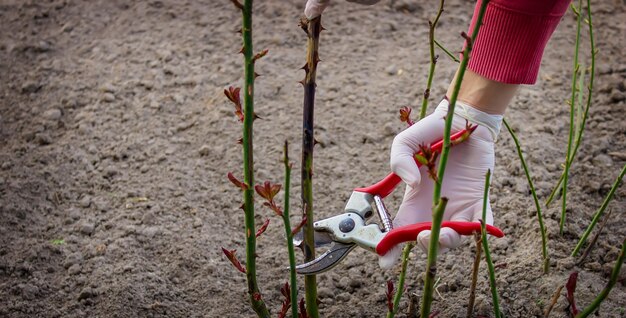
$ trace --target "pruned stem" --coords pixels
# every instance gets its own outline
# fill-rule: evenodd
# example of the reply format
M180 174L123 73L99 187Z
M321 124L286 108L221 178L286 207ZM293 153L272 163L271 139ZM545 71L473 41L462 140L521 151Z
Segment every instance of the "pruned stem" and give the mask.
M478 233L474 233L474 237L476 245L476 250L475 259L473 264L472 275L472 279L470 289L469 301L467 311L467 318L471 318L473 313L475 300L475 292L477 283L479 267L480 263L482 248L481 241L481 237Z
M605 198L601 206L595 214L590 224L587 228L578 242L572 253L572 256L575 257L585 242L605 210L612 199L615 192L619 186L621 181L624 176L626 172L626 166L625 164L620 173L614 183L611 189Z
M284 147L284 167L285 171L284 190L284 202L283 215L282 215L287 241L287 247L289 256L290 276L290 296L292 317L298 317L297 290L297 286L296 265L292 231L291 228L289 213L290 201L290 181L292 165L289 161L288 146L288 142L285 140Z
M548 318L550 314L557 302L560 296L560 294L564 286L565 285L560 285L555 292L552 297L549 305L547 309L545 310L544 314L544 318Z
M588 316L594 312L600 305L608 295L618 280L622 264L624 263L626 252L626 238L622 244L620 253L616 262L615 266L612 271L610 277L609 281L606 286L588 307L587 307L580 313L575 318L583 318Z
M264 301L261 297L257 281L256 266L256 247L254 197L254 191L252 185L254 185L253 134L254 108L253 102L254 86L254 68L252 34L252 10L253 0L245 0L243 5L242 16L243 18L242 27L244 65L244 87L243 91L244 99L243 140L242 138L243 155L244 183L249 186L244 190L244 206L246 238L246 273L247 277L249 298L253 309L259 317L269 317L269 312Z
M443 138L443 147L440 158L437 174L438 180L435 184L433 194L433 217L425 279L423 296L421 311L421 317L427 317L431 311L432 296L436 266L439 241L439 236L445 208L445 204L442 204L443 198L441 198L441 188L450 149L450 139L453 116L456 103L462 82L469 60L473 44L477 38L478 32L481 26L486 9L489 0L484 0L481 5L475 26L470 39L466 39L466 45L463 55L463 59L459 67L458 76L455 83L447 113Z
M562 236L566 217L567 197L567 190L570 164L569 164L573 157L572 155L572 151L574 131L574 118L577 90L576 90L578 70L579 70L579 52L580 40L581 26L583 18L580 13L582 6L582 0L579 0L578 9L576 13L577 15L577 30L575 43L574 66L570 104L570 122L565 167L562 190L562 207L561 216L559 224L559 231Z
M312 170L313 164L314 132L314 107L316 83L315 82L317 65L319 61L319 37L322 29L321 22L321 16L310 20L303 20L303 30L306 25L306 30L308 35L307 48L307 61L304 68L306 73L303 83L304 89L303 120L303 140L301 174L301 194L303 206L303 213L306 217L306 225L304 228L304 239L303 246L305 262L312 261L315 257L314 238L313 221L314 219L313 210ZM317 302L317 294L316 275L307 275L305 278L305 298L308 317L315 318L319 317Z
M517 151L519 157L526 176L537 211L537 217L541 234L542 242L543 269L544 273L548 273L549 269L549 258L547 248L547 237L546 230L540 204L536 194L535 188L527 165L522 152L519 141L516 135L505 119L502 120L504 124L511 135L515 144Z
M426 114L428 103L429 98L436 65L437 61L437 57L435 54L435 29L437 25L439 19L442 13L445 0L440 0L439 8L436 16L434 20L429 22L429 41L430 61L430 65L428 78L427 83L427 87L424 92L420 112L420 119L424 118Z
M408 260L410 252L414 245L413 243L409 243L404 246L403 250L402 259L401 272L399 276L398 285L394 296L393 305L393 311L388 312L387 318L393 318L397 312L399 305L401 299L403 294L407 269Z
M484 220L486 220L486 215L488 194L491 172L492 171L488 170L486 175L485 182L485 189L483 199L483 205L481 225L482 243L485 254L485 259L488 267L489 277L494 309L494 313L496 318L501 318L498 296L496 283L495 276L495 272L491 257L487 239L486 225Z

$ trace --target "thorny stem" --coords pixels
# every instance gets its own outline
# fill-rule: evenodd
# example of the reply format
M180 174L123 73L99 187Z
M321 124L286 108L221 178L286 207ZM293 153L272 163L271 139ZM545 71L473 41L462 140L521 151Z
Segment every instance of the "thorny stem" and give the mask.
M611 273L609 281L606 286L588 307L587 307L580 313L575 318L583 318L588 316L596 311L596 310L608 295L618 280L622 264L624 263L626 252L626 238L622 244L620 253L617 260L616 264Z
M439 19L442 13L445 0L440 0L440 5L436 16L434 20L429 22L429 41L430 61L430 65L428 78L427 83L427 87L424 92L420 112L420 119L424 118L426 115L427 108L433 79L438 56L435 55L435 35L434 33Z
M291 286L290 291L291 295L290 296L292 313L292 317L298 317L297 279L295 270L296 264L293 240L293 236L291 227L289 214L290 200L290 179L292 166L289 161L288 146L288 142L285 140L284 147L284 167L285 171L284 190L284 197L283 220L287 242L287 246L289 255L290 277L290 284Z
M620 173L609 192L605 198L601 206L595 214L590 224L587 228L578 242L571 255L571 256L575 257L578 253L582 246L585 242L593 229L604 212L611 200L620 183L626 172L626 166L625 164Z
M403 295L405 282L408 260L410 252L414 245L413 243L409 243L405 245L403 250L401 272L399 276L398 286L397 287L393 302L393 311L387 313L387 318L393 318L398 309L400 301Z
M474 306L475 300L475 291L477 283L479 267L480 263L482 249L481 242L481 237L478 233L474 233L474 237L476 245L476 250L475 259L473 265L471 286L470 287L470 293L468 306L467 311L467 318L471 318L473 313Z
M491 257L487 239L486 224L484 220L486 220L486 215L488 194L491 172L492 171L488 170L486 175L485 182L485 189L483 199L483 205L481 225L482 243L485 254L485 259L488 267L489 277L494 309L494 313L496 318L501 318L498 296L495 277L495 272Z
M592 99L592 94L595 75L595 64L597 52L595 48L595 43L593 33L591 6L589 0L587 3L587 20L590 42L591 58L590 75L589 79L588 92L585 109L583 115L577 135L573 152L571 157L565 164L570 167L576 155L582 140L582 138ZM565 170L561 175L559 180L545 203L546 207L550 204L561 186L565 175Z
M572 90L570 102L570 123L566 157L562 193L562 208L559 226L559 232L562 236L566 217L567 197L567 189L570 165L568 164L572 158L572 150L574 130L574 117L576 97L576 90L577 78L579 67L579 54L580 38L582 18L579 11L582 9L582 0L579 0L578 10L576 10L577 20L577 30L575 44L574 65L574 69L572 83Z
M244 191L244 202L246 237L246 271L248 286L248 293L252 307L259 317L269 317L269 312L263 299L261 298L257 281L256 266L256 247L254 199L254 191L252 185L254 184L253 149L253 132L254 110L253 104L254 80L255 75L254 68L252 34L252 10L253 0L245 0L242 12L242 30L244 62L244 107L243 140L242 138L243 150L244 182L248 186Z
M582 264L593 248L604 228L608 222L612 213L613 209L609 209L609 211L605 217L600 225L598 230L593 237L583 252L581 256L577 262L577 266L578 265Z
M319 37L322 29L321 22L321 16L310 20L303 19L302 23L303 30L306 25L306 30L308 35L307 48L307 61L304 69L306 73L303 83L304 88L303 119L303 140L301 174L301 192L303 207L303 212L307 220L304 229L304 250L305 262L312 261L315 257L313 222L314 218L313 211L312 169L313 165L314 131L314 105L316 84L315 82L317 65L319 61ZM306 308L308 317L315 318L319 317L317 302L317 296L316 275L307 275L305 278L305 296Z
M516 135L505 119L502 120L504 124L511 135L516 146L517 152L523 167L531 192L536 208L537 212L537 216L541 234L542 242L543 269L544 273L548 273L549 269L549 258L547 248L547 239L546 230L540 204L536 194L535 188L527 165L522 152L519 141Z
M445 203L441 209L443 199L441 197L441 189L450 148L450 136L454 111L460 88L469 60L473 44L477 38L478 32L481 26L486 9L489 0L484 0L481 5L475 26L472 34L471 39L467 39L462 61L459 67L458 76L456 80L447 113L446 118L443 140L443 148L441 153L437 176L439 181L436 182L433 193L433 211L433 217L426 270L422 300L421 317L426 317L430 314L431 310L432 297L437 258L440 231L444 213Z

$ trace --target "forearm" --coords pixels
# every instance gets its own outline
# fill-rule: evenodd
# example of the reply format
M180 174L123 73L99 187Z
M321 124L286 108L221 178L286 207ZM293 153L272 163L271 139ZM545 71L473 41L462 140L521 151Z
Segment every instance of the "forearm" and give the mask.
M502 115L517 92L519 88L520 84L507 84L488 79L477 74L470 70L466 70L458 96L458 101L468 104L479 110L489 114L493 114ZM447 91L446 95L449 99L452 94L456 80L457 72Z

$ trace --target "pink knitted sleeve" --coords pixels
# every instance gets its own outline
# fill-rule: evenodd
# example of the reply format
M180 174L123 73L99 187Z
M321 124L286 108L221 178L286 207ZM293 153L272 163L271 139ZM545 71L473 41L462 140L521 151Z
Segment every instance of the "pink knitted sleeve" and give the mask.
M478 36L474 44L468 68L478 74L495 81L512 84L534 84L537 77L542 56L546 44L568 7L570 0L491 0L487 7ZM478 0L468 34L470 34L474 28L482 0Z

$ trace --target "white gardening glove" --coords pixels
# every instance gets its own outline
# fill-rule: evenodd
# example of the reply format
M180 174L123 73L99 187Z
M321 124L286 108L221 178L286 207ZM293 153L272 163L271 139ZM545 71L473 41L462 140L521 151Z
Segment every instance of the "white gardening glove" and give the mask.
M330 0L307 0L305 7L304 13L306 17L310 20L315 18L321 15L324 10L329 4ZM377 3L381 0L346 0L349 2L360 3L358 4L372 5Z
M442 197L448 197L448 202L443 216L443 221L477 221L482 218L482 205L484 190L485 175L488 169L494 170L494 141L499 131L502 115L492 115L482 112L457 101L452 127L452 133L466 128L466 118L470 123L478 126L468 140L451 148L443 180ZM403 201L393 222L394 228L415 223L432 221L432 202L434 182L429 176L427 167L423 166L418 169L413 156L419 151L419 145L429 145L443 138L448 101L443 100L434 112L397 135L393 142L390 159L391 169L407 184ZM461 236L455 231L449 228L441 228L439 240L439 251L443 252L461 245ZM379 265L383 268L389 268L393 266L401 254L402 245L398 245L379 259ZM430 231L422 231L417 238L417 246L427 253L429 247ZM488 203L485 223L493 224L492 212Z

